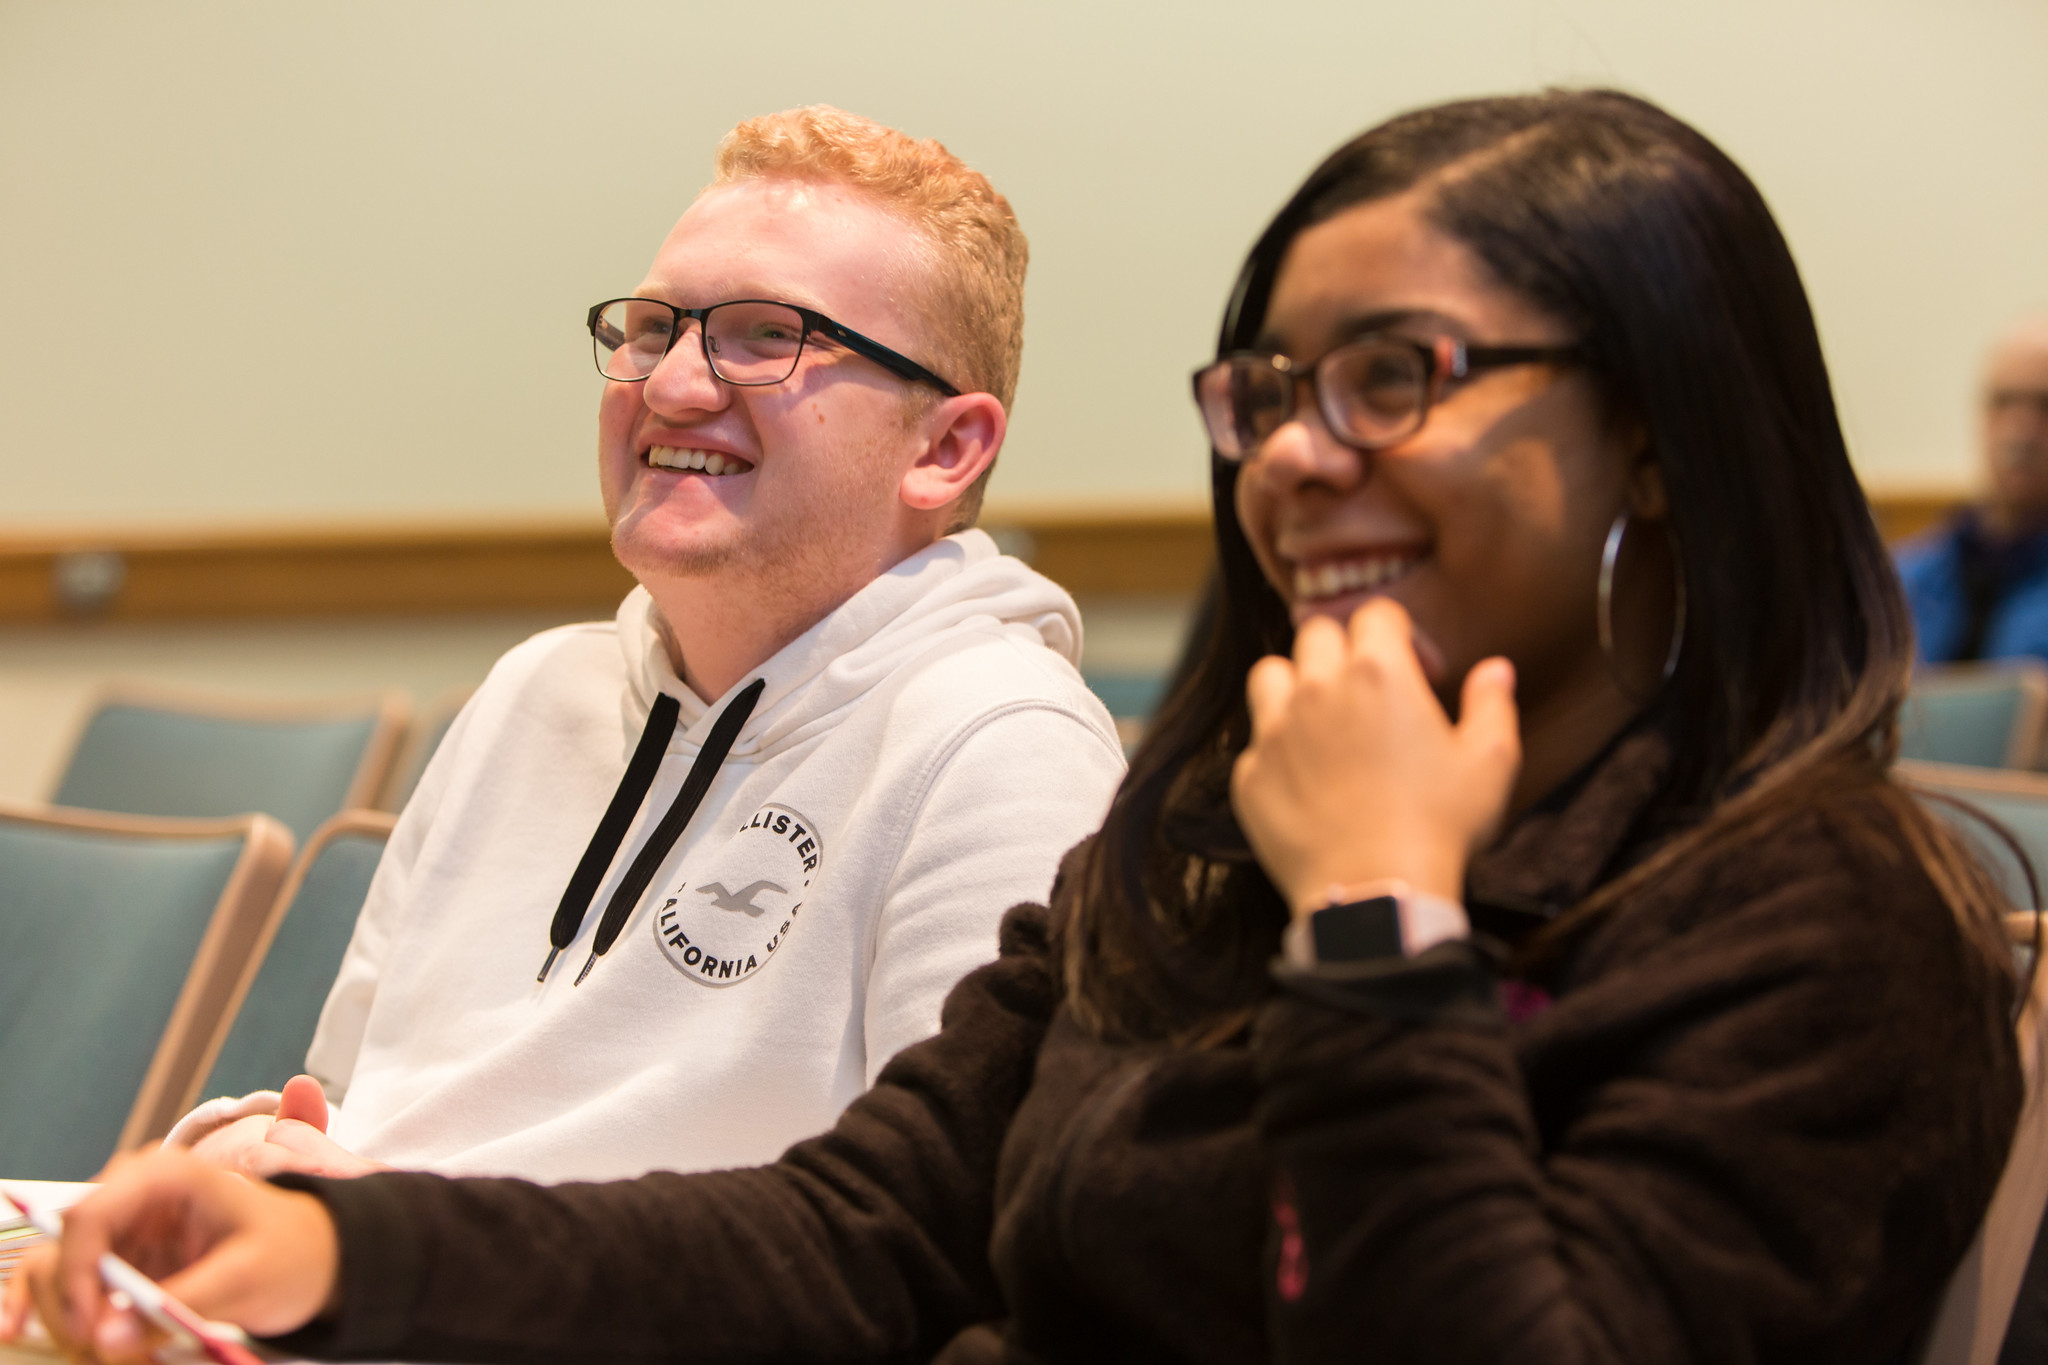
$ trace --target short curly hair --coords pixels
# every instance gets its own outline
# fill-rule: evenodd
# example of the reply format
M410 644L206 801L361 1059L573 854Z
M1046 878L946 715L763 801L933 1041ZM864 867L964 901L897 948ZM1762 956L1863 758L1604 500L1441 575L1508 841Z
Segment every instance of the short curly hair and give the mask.
M850 186L903 217L922 239L926 284L916 302L926 321L932 356L920 357L964 391L988 391L1009 410L1016 394L1023 340L1023 293L1029 245L1007 200L986 179L932 139L915 139L870 119L820 104L757 117L741 123L722 139L715 155L713 187L752 179L787 178ZM974 524L991 467L962 498L952 529Z

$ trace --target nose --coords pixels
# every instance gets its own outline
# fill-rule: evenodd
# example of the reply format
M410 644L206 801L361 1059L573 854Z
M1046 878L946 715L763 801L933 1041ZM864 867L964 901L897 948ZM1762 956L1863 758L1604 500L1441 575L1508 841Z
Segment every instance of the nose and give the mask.
M1364 483L1371 473L1373 455L1340 442L1331 434L1314 402L1300 402L1292 416L1268 436L1247 461L1248 471L1277 488L1289 489L1320 487L1343 491Z
M720 410L730 403L730 388L711 371L703 348L701 322L686 320L683 330L641 385L644 401L649 408L666 416Z

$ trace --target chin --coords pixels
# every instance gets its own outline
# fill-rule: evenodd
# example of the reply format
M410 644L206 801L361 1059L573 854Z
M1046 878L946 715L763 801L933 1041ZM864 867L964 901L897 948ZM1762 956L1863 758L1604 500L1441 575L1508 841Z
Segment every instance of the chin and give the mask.
M629 514L612 527L612 547L617 560L639 579L701 576L727 568L741 557L741 547L729 538L706 534L704 527L672 528L649 525L646 517Z

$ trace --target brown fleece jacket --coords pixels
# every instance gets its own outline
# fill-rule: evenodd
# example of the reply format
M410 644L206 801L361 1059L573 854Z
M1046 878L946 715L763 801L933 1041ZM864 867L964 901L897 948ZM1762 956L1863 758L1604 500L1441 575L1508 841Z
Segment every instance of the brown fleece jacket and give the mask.
M1285 973L1243 1045L1201 1051L1099 1042L1063 1011L1046 910L1020 906L1004 923L1001 957L955 989L938 1036L899 1055L834 1129L759 1169L559 1187L409 1174L286 1182L327 1200L342 1235L342 1311L280 1344L319 1354L444 1361L1317 1361L1349 1357L1385 1362L1882 1362L1904 1358L1988 1202L2020 1104L2009 982L1972 950L1911 860L1865 836L1873 797L1851 789L1728 855L1693 859L1586 934L1539 997L1523 990L1511 1020L1471 947L1445 944L1411 963ZM1474 862L1467 893L1477 925L1510 936L1574 900L1633 855L1631 830L1666 768L1663 740L1638 733Z

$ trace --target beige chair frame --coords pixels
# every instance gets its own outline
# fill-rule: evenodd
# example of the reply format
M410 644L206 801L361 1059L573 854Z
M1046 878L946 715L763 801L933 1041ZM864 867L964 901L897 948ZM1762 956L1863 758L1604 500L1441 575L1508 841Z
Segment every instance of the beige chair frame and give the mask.
M372 733L344 798L343 809L373 807L390 779L412 715L412 701L404 691L388 690L313 698L264 697L212 691L150 681L115 679L98 690L78 719L78 731L66 749L67 761L94 715L109 706L125 704L221 718L257 721L323 720L357 716L372 708L376 714ZM52 783L62 782L63 764Z
M2042 1071L2048 1036L2048 964L2038 964L2017 1030L2026 1095L2007 1162L1979 1230L1947 1286L1918 1365L1996 1365L2048 1200L2048 1099ZM2035 943L2038 917L2031 912L2007 915L2008 933L2015 943Z
M197 1061L191 1080L191 1092L178 1112L181 1116L199 1101L199 1089L209 1075L271 947L314 862L333 839L346 834L373 834L387 841L398 817L382 810L354 809L341 812L319 825L296 857L255 933L247 957L226 998L225 1005Z
M241 837L244 845L202 937L115 1148L121 1152L162 1137L193 1102L205 1074L203 1057L264 922L271 913L292 858L293 838L282 823L260 813L218 820L189 820L134 816L0 803L0 820L19 825L167 840Z
M2022 696L2007 746L2004 763L2005 769L2032 770L2042 767L2044 740L2048 740L2048 666L2032 658L2011 658L1955 664L1924 665L1914 674L1914 688L1953 691L1993 690L2018 682Z
M2023 1106L2005 1168L1977 1236L1951 1278L1919 1362L1923 1365L1996 1365L2048 1199L2048 1037L2048 963L2038 962L2017 1029L2025 1090ZM2048 805L2048 775L1927 762L1901 761L1894 770L1904 782L1967 798L1971 793L2025 797ZM2048 944L2048 925L2040 925L2034 912L2008 913L2006 929L2014 944ZM2048 866L2036 872L2048 878Z
M1910 787L1928 787L1940 792L1965 796L1973 793L2021 797L2048 803L2048 773L2013 769L1998 769L1920 760L1901 759L1893 765L1893 773ZM2048 896L2048 865L2035 870L2044 879L2043 894Z

